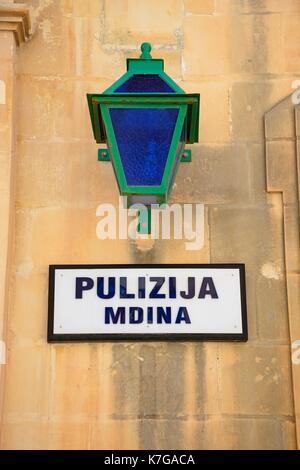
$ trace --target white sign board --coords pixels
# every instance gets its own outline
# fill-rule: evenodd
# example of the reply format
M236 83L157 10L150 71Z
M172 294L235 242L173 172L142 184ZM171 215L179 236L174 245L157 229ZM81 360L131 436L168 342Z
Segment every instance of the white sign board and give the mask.
M247 340L247 327L244 265L193 265L73 265L50 266L49 299L48 341L135 340L194 340Z

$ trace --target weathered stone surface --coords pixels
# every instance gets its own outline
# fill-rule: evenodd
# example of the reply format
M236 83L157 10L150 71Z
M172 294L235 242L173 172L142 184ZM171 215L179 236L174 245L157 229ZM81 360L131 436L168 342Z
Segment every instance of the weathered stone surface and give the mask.
M97 449L110 450L118 449L122 450L135 449L139 448L139 422L135 420L126 419L128 420L102 420L96 425L92 427L92 432L90 442L90 448L97 450Z
M1 449L8 450L13 448L16 450L35 450L51 448L49 440L49 424L46 422L30 420L31 419L23 419L22 421L2 424L2 436ZM78 441L84 442L83 436L79 433L77 428L77 435L72 433L73 441L78 437L77 443L80 445Z
M188 93L200 93L201 107L199 130L201 143L226 143L232 141L231 128L231 117L230 94L230 87L225 83L211 80L207 82L203 81L183 81L178 84Z
M31 259L24 259L24 261L19 263L16 267L16 273L13 280L16 293L12 302L11 324L10 331L12 338L16 339L26 335L27 343L40 344L44 343L45 337L45 333L47 330L47 316L38 315L41 310L47 310L48 292L48 273L41 274L34 271ZM24 314L25 305L31 305L26 314ZM19 311L24 313L19 315Z
M75 65L76 59L76 47L74 43L76 40L76 36L72 19L64 17L61 6L62 2L57 2L53 0L49 0L44 2L35 2L32 9L34 34L31 40L20 50L17 64L19 73L44 76L49 75L73 75L76 69Z
M282 69L282 57L278 58L278 51L280 47L280 18L276 15L262 15L254 16L250 15L236 16L209 15L201 16L186 16L184 23L184 42L186 47L183 52L185 67L185 72L184 76L188 79L205 75L212 75L234 73L279 73ZM260 52L257 54L258 47Z
M72 421L81 423L86 421L86 417L92 415L96 410L96 404L97 390L93 390L97 383L91 381L92 376L91 365L92 349L85 344L77 345L61 345L52 347L52 363L55 367L55 375L52 379L52 388L51 390L53 398L51 410L52 419L61 422L67 421Z
M150 41L157 44L171 43L176 44L177 42L178 29L180 28L182 19L182 0L152 0L147 6L138 0L116 0L113 2L105 0L105 43L134 44L141 41Z
M260 271L265 263L276 263L280 259L282 246L282 229L281 222L276 215L276 209L272 208L255 208L251 207L237 208L229 208L212 208L210 212L211 242L211 262L221 262L221 259L234 263L238 260L246 263L246 268L253 268Z
M290 139L294 138L295 134L295 128L294 123L295 121L293 99L293 94L280 101L276 106L266 113L265 118L265 135L267 140L278 139ZM277 118L280 113L280 119Z
M296 151L295 142L291 141L278 140L276 141L266 141L266 148L267 172L267 183L268 191L273 192L279 191L284 192L284 202L291 204L296 202L297 196L295 189L297 182ZM278 170L280 167L280 173Z
M299 143L300 137L300 105L299 107L300 99L300 95L297 94L297 101L298 105L295 108L296 127L297 143L298 156L300 153L300 141ZM299 88L299 92L300 94L300 90Z
M13 191L15 182L14 159L14 150L15 118L14 110L15 86L14 66L15 56L15 40L12 33L3 32L4 22L0 22L0 33L1 51L4 56L4 61L0 60L0 83L1 87L0 110L0 181L0 216L1 220L0 227L0 337L2 353L0 363L0 428L2 427L3 419L3 413L5 374L5 368L7 352L6 336L9 305L10 283L9 283L12 264L13 262L13 244L12 240L13 228L14 196Z
M19 335L16 340L10 333L10 345L12 349L9 354L10 373L6 382L7 387L14 387L14 393L6 396L4 420L10 423L21 423L26 420L39 421L46 421L48 414L48 396L50 384L50 360L49 351L45 342L27 340L25 339L21 340ZM23 393L28 389L31 393Z
M92 141L93 136L89 120L90 120L86 98L86 94L92 92L103 91L109 82L97 81L84 82L75 80L45 80L40 78L35 80L25 78L19 82L19 89L20 103L18 117L18 134L25 139L42 140L43 142L56 140L63 141L85 139Z
M289 328L288 321L288 310L286 294L286 280L282 271L282 267L271 263L266 263L262 268L262 275L258 277L256 288L258 333L260 338L274 340L287 341Z
M286 72L295 73L299 72L300 61L298 52L300 44L300 9L298 5L297 14L291 14L283 15L282 22L283 49L284 63L284 68Z
M15 45L15 41L13 35L11 32L5 31L0 31L0 47L1 67L1 71L3 66L4 62L8 62L11 67L11 62L12 54L14 53Z
M64 264L88 263L93 264L96 252L99 260L104 263L130 262L128 249L129 240L106 240L104 244L96 235L96 225L99 220L96 216L96 206L90 209L76 208L50 208L17 210L17 229L18 251L17 264L31 260L34 269L40 272L47 272L49 264L56 264L58 259ZM28 247L32 247L30 251L30 259L28 253ZM23 232L25 226L29 227L27 231Z
M197 14L213 14L215 9L215 1L213 0L201 0L203 1L195 0L184 0L185 11L186 13Z
M54 422L49 425L47 444L50 450L55 450L63 448L70 450L82 450L90 448L90 434L91 426L89 422L80 423L72 422L56 423Z
M172 196L173 200L178 201L184 197L186 201L200 202L206 204L232 203L237 200L245 202L249 202L251 198L251 177L252 173L251 166L252 164L249 158L246 145L214 144L209 145L200 145L192 147L192 162L181 166L178 173L179 176Z
M84 17L82 18L91 17L96 17L102 14L104 4L104 0L96 0L98 1L90 0L75 0L77 1L69 0L63 0L60 2L62 5L62 10L64 14L76 17Z
M113 169L111 163L98 162L97 155L97 149L93 143L81 141L65 143L66 141L45 143L34 140L27 140L18 142L17 152L22 155L18 168L18 174L20 178L20 183L17 188L16 200L19 207L44 207L64 205L83 206L89 201L96 210L97 204L103 201L117 201L118 195L117 183L108 185L106 181L114 181ZM85 176L78 182L78 173Z
M240 450L268 450L289 449L291 450L295 448L295 426L293 422L287 419L277 420L270 418L262 418L255 420L248 418L232 418L230 417L221 419L214 416L209 416L205 419L195 420L190 420L182 422L177 422L176 428L174 421L169 420L145 420L140 423L141 434L143 438L141 442L141 448L146 449L154 448L159 449L175 448L181 450L187 450L196 448L202 450L217 450L221 449Z
M216 0L216 13L221 14L236 14L259 13L277 13L290 12L299 13L300 4L299 0L285 0L284 2L280 0L251 1L240 0Z
M289 419L285 419L277 420L262 418L255 420L244 418L227 418L221 423L222 436L225 436L226 449L239 450L278 450L282 449L293 450L295 447L295 425L293 421ZM215 448L219 448L218 443L217 442Z
M258 119L257 116L263 116L267 109L269 109L278 101L282 99L291 92L291 80L280 80L275 82L266 80L266 81L245 82L235 83L232 88L232 117L233 139L240 141L261 141L264 136L264 125L263 118Z
M293 416L293 406L291 374L290 365L290 355L289 346L273 346L263 345L254 347L250 346L225 344L220 351L220 361L221 365L220 369L221 379L220 385L222 390L222 412L231 414L236 413L245 415L254 413L257 415L272 415Z

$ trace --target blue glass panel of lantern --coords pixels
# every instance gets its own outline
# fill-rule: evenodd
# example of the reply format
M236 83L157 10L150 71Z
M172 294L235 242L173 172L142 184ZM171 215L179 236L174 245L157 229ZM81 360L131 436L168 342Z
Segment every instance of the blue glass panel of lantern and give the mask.
M157 186L161 184L162 179L167 160L179 112L179 108L110 108L110 114L119 152L128 186Z
M159 75L142 75L136 74L130 78L117 89L116 88L115 93L175 93L175 90L168 85Z

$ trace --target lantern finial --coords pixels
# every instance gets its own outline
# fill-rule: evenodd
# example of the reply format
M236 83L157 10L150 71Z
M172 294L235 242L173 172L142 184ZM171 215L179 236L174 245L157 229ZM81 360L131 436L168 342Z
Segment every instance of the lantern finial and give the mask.
M150 43L145 42L145 43L142 44L141 47L142 54L141 54L140 58L146 60L150 60L152 59L151 52L152 47Z

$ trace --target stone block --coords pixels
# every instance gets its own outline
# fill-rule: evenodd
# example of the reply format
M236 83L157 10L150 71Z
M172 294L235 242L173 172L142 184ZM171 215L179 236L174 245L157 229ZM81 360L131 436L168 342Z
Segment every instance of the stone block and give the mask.
M72 16L77 17L97 17L102 13L104 2L103 0L66 0L62 0L62 8L63 14Z
M139 425L140 439L139 448L144 449L150 449L165 450L171 448L175 448L179 450L188 450L192 449L203 450L265 450L269 449L277 450L281 449L286 450L292 450L296 448L295 437L295 425L293 421L286 419L279 420L277 419L257 417L243 418L208 416L198 420L192 419L184 421L154 420L148 420L140 421Z
M16 226L17 247L16 258L17 265L28 261L28 252L35 271L47 273L49 264L84 264L95 264L95 253L97 253L97 263L129 263L131 259L127 240L99 240L96 235L96 226L99 220L96 215L96 207L83 209L79 208L67 208L21 209L17 211ZM26 226L28 231L23 231Z
M226 143L232 141L231 130L230 99L230 89L228 85L223 83L211 81L207 82L201 81L183 81L178 84L188 93L200 93L200 114L199 137L200 143L206 143L210 144L215 143Z
M282 220L277 217L276 208L272 207L268 208L264 207L257 208L246 206L243 208L212 208L210 214L211 261L216 263L221 262L233 263L238 262L246 264L246 270L250 269L261 270L263 265L267 263L273 263L276 265L282 254L283 239L282 228Z
M32 140L18 142L17 154L22 155L17 170L16 200L19 207L46 207L65 204L79 207L88 204L93 205L95 210L100 201L117 202L119 192L116 183L111 162L99 162L97 158L98 145L94 142L86 143L82 141L74 142L53 142L47 144Z
M240 141L251 141L256 142L261 141L265 138L264 125L264 115L276 102L286 97L291 91L291 80L276 80L276 82L271 80L263 80L254 82L242 82L233 84L232 91L232 119L233 139Z
M284 68L285 72L290 73L299 73L300 61L298 52L300 45L300 6L298 2L298 8L297 12L292 14L282 15L282 36L283 46Z
M237 200L245 202L249 202L251 197L251 161L249 160L247 147L244 145L225 144L193 145L192 152L192 163L181 164L176 179L176 186L171 197L178 202L181 197L185 202L203 203L208 205L215 204L224 204L233 203Z
M39 2L34 5L32 10L34 34L25 47L20 48L18 53L17 70L19 74L23 74L44 76L71 76L75 74L77 57L76 55L77 47L77 41L80 41L79 31L75 29L73 19L64 16L62 8L62 2L49 1L40 6Z
M47 327L48 290L48 274L37 274L32 272L33 268L32 261L29 259L21 263L16 266L16 273L14 282L16 293L12 302L12 309L10 317L10 330L17 339L23 336L28 340L37 343L46 341ZM32 307L24 314L24 306L29 305ZM40 312L44 312L43 316Z
M71 422L83 423L87 421L87 417L97 412L97 394L94 388L97 383L93 380L91 362L91 348L89 344L80 344L61 344L50 347L53 349L51 360L54 368L53 373L51 391L52 395L51 410L52 419L62 423Z
M300 302L300 274L291 272L287 274L288 286L288 292L289 312L290 316L289 319L291 340L292 344L295 341L299 341L300 337L300 319L298 314ZM295 376L297 373L297 384L300 383L299 367L296 367L300 364L295 364ZM297 390L296 384L294 389Z
M265 143L253 143L249 142L245 145L247 146L248 158L251 163L250 167L251 173L250 177L251 185L251 194L252 200L254 205L264 205L268 204L277 206L280 213L280 217L282 217L282 201L279 194L272 193L272 194L266 192L266 176Z
M145 344L138 347L134 346L117 345L113 348L114 360L114 386L116 401L115 413L117 418L125 414L132 416L147 418L151 417L164 418L172 416L183 416L185 412L185 363L187 346L181 343L158 343L154 344ZM128 376L132 377L130 381L125 380ZM158 377L164 377L163 381Z
M185 423L183 420L165 419L148 419L138 421L138 428L139 448L145 450L155 449L159 450L176 449L180 449L184 448L186 442L185 439Z
M222 434L221 445L221 449L242 450L293 450L296 448L295 435L295 425L292 419L279 419L258 417L248 418L244 417L234 418L228 417L223 420L220 426Z
M17 339L10 331L9 338L10 351L7 358L9 366L6 375L5 398L5 410L4 421L8 423L22 423L29 419L36 422L46 420L48 413L48 395L50 383L50 358L48 349L46 345L45 340L41 342L35 341L30 338L17 336ZM22 445L22 439L21 441L15 445Z
M299 225L299 212L298 203L293 204L289 204L285 205L283 210L284 218L285 247L285 258L286 268L289 273L299 273L300 257L300 248ZM285 194L284 192L284 197L286 197Z
M0 125L0 140L1 144L0 155L0 161L3 160L4 156L10 153L12 148L12 137L11 130L10 126L3 124L3 126Z
M100 16L92 18L76 18L70 19L70 27L76 37L77 47L77 54L75 60L76 68L75 72L76 76L93 77L101 78L102 81L107 81L106 88L121 75L126 72L126 59L131 56L139 56L138 48L139 44L136 45L137 50L133 52L131 47L121 48L118 43L109 45L104 44L105 35L104 27ZM97 89L102 93L101 85L101 81Z
M0 106L0 127L3 128L11 125L12 120L14 116L13 111L13 107L12 103L13 97L14 70L12 61L0 62L0 79L2 83L2 88ZM0 151L2 146L0 142Z
M275 265L271 263L266 263L262 268L262 274L258 277L256 282L257 308L257 317L259 338L262 339L276 340L288 343L289 341L289 327L287 301L286 290L286 282L283 271L283 266Z
M49 448L49 441L48 432L49 426L47 422L36 421L28 419L24 419L21 423L20 421L6 423L5 421L2 425L1 442L1 449L6 450L44 450Z
M201 0L203 1L195 0L184 0L185 11L186 13L195 14L213 14L215 9L215 1L213 0Z
M216 14L232 14L236 15L241 14L266 13L282 13L286 12L291 13L298 13L300 6L300 0L286 0L284 1L278 0L254 1L245 2L244 0L216 0Z
M11 62L13 58L15 51L15 41L13 33L9 31L5 31L1 30L0 33L0 49L1 65L1 69L5 62Z
M231 414L256 415L293 416L293 404L291 374L290 363L290 346L269 346L265 344L253 347L242 344L224 344L220 350L220 367L221 377L220 382L222 401L222 412Z
M145 41L149 41L156 45L165 44L177 44L179 31L181 27L182 19L182 0L153 0L146 4L138 0L116 0L112 2L105 0L105 43L116 44L135 44Z
M288 140L280 140L276 141L271 141L266 143L267 182L267 190L271 192L282 191L284 194L283 198L285 203L296 203L297 199L297 195L295 189L297 182L296 154L295 142Z
M94 141L88 108L86 94L105 90L107 83L93 81L87 82L68 80L48 80L27 78L19 82L19 110L17 118L19 135L25 139L48 141L64 141L85 139L90 141Z
M76 422L69 422L59 423L51 421L48 425L48 434L47 447L51 450L67 449L68 450L89 450L90 448L91 423L87 422L80 423Z
M238 16L206 15L193 15L184 18L184 46L183 57L185 66L184 75L185 79L207 75L214 75L236 73L279 73L282 69L282 59L277 57L280 46L280 18L276 15ZM260 53L256 54L259 48Z
M297 142L297 146L298 156L300 153L300 105L298 104L295 108L295 114L296 128ZM300 100L300 88L298 88L299 92L299 94L297 98L298 99ZM300 83L299 81L299 85L300 87Z
M1 199L5 199L5 205L9 204L10 200L11 188L11 154L8 152L1 152L1 149L0 151L0 195Z
M182 75L182 53L180 49L158 48L160 49L153 49L151 53L153 58L162 59L164 60L164 70L171 78L177 82L180 82ZM183 82L178 83L186 92L185 86ZM135 57L139 56L139 51L138 53L130 54L128 55Z
M119 420L104 420L100 423L92 425L92 429L90 441L90 448L94 450L124 450L133 449L135 450L139 448L138 439L138 421L129 419L123 420Z
M265 118L265 135L267 140L278 139L291 139L295 137L295 120L293 98L292 94L287 97L274 106L271 110L266 113Z

